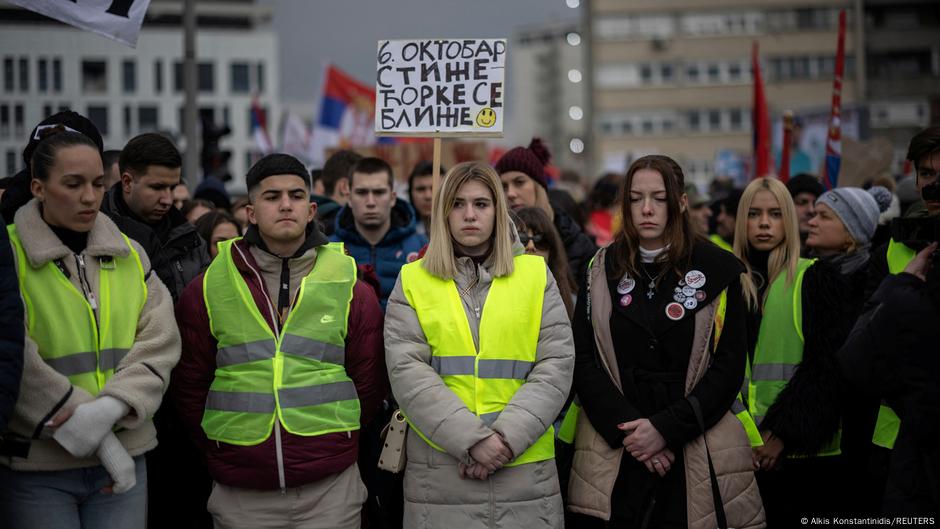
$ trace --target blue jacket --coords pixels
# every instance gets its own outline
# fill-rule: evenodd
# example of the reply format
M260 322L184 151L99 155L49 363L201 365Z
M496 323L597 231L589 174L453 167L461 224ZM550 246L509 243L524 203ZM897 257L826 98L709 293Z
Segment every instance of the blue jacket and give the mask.
M373 265L381 283L381 293L380 302L384 311L389 296L394 286L402 266L416 259L420 250L427 244L428 240L424 235L416 233L416 217L412 208L406 201L398 199L391 213L391 226L384 238L375 246L370 245L357 231L351 210L344 206L336 217L333 234L329 239L334 242L343 242L348 252L356 261L358 265Z
M23 364L24 337L25 333L23 303L19 293L18 282L13 252L5 225L0 216L0 435L5 430L9 419L12 415L18 395Z

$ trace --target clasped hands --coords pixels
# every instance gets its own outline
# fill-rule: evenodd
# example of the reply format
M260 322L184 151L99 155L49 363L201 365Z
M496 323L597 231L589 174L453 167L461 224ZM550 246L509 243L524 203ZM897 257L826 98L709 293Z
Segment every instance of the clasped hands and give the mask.
M616 425L619 429L625 433L623 444L625 450L638 461L644 464L649 471L663 477L670 469L675 460L675 456L672 451L666 448L666 441L646 417Z
M495 433L477 443L468 451L474 463L468 466L462 463L458 463L458 471L461 479L467 478L484 480L510 462L514 457L511 449L499 433Z

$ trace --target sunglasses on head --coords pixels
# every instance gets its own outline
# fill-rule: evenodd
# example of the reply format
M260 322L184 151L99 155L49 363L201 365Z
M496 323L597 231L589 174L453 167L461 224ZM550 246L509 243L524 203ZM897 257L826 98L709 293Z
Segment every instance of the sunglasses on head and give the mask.
M542 247L547 246L547 241L543 234L535 234L530 236L526 233L520 233L519 235L520 241L523 246L527 246L530 240L535 246Z

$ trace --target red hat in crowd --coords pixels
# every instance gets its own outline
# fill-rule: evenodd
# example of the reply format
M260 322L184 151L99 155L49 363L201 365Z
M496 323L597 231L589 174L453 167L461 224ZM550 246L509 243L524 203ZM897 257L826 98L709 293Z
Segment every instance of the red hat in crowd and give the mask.
M500 175L511 171L519 171L525 174L547 189L548 183L546 173L546 166L552 156L540 138L533 138L528 147L516 147L508 151L496 162L495 169Z

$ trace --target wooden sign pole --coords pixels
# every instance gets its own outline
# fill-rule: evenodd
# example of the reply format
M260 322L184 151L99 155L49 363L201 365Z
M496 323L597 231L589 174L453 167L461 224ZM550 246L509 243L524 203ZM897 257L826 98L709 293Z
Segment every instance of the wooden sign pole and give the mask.
M432 211L433 213L437 192L440 186L442 176L440 173L441 162L442 138L436 135L433 139L433 153L432 192Z

